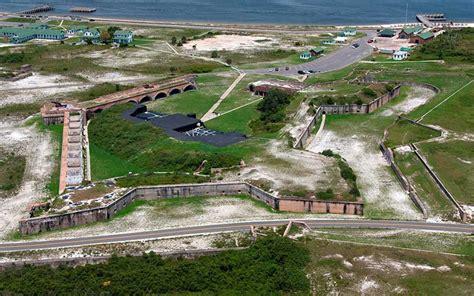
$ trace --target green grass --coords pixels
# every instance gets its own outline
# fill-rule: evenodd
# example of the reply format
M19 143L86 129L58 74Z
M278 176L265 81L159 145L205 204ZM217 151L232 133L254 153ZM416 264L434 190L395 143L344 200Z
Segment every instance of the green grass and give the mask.
M8 152L0 149L0 198L2 195L14 192L18 189L22 182L25 170L26 164L26 157L16 154L12 152Z
M112 161L121 162L127 165L130 171L134 169L140 172L174 172L178 171L187 172L194 172L205 159L208 163L203 173L209 172L212 167L227 167L239 164L241 159L246 159L252 154L256 152L255 146L250 145L249 141L224 147L218 147L202 143L176 140L166 135L162 130L147 123L136 124L122 118L121 114L131 105L119 105L104 111L92 120L89 126L89 140L92 145L96 145L100 150L91 149L92 167L96 176L107 177L114 177L121 169L113 172L108 169L108 164ZM95 152L100 151L101 155Z
M402 172L412 183L415 187L417 195L428 208L430 216L440 217L451 220L456 212L452 204L442 192L424 167L420 160L416 157L414 153L407 153L403 154L396 154L394 159Z
M13 104L0 107L0 118L3 117L13 116L14 117L20 117L24 118L34 114L38 113L41 106L41 104L37 103L21 103L17 104Z
M199 75L196 81L198 85L198 89L158 100L148 104L148 108L153 111L164 113L181 113L185 114L190 113L196 113L199 118L203 116L219 98L231 84L236 77L233 75L229 77L211 74L207 74L203 75Z
M474 82L472 82L455 95L427 115L422 122L429 124L434 124L453 131L461 133L474 133L474 117L471 110L474 108L474 101L472 97L474 93ZM454 114L456 116L449 116Z
M92 100L101 96L128 89L134 87L131 85L124 85L108 83L102 83L94 86L84 91L79 91L71 93L70 97L78 101L87 101Z
M397 120L396 124L392 126L388 129L388 137L386 143L387 147L393 147L406 145L411 143L415 143L420 141L427 140L432 138L441 136L441 133L425 127L418 125L414 124L407 120L399 119L401 120Z
M251 121L259 118L260 114L256 109L257 103L255 103L226 114L206 122L206 126L211 129L216 129L222 131L228 132L235 131L241 132L248 135L253 135L253 130L248 126Z
M154 185L177 184L202 183L210 181L210 178L206 177L202 177L191 174L143 174L139 175L128 176L117 179L117 186L124 187L128 187L149 186Z
M365 292L369 295L395 295L395 288L401 289L403 294L412 295L444 295L448 294L463 295L469 295L471 283L470 279L474 276L474 268L471 257L463 257L419 251L395 249L390 247L385 247L332 241L317 238L302 240L310 251L310 261L306 267L306 271L316 295L325 295L333 293L343 295L361 294L361 283L371 281L377 285ZM359 236L360 231L351 230L351 234L345 235L346 240L350 240L349 236L355 239ZM414 266L419 265L431 267L431 270L411 269L409 265ZM451 270L447 272L441 272L436 269L442 266L448 266ZM390 266L391 263L402 265L402 271ZM444 237L439 235L438 239L442 241ZM385 237L379 241L386 241ZM365 261L373 261L373 264Z
M138 167L132 163L113 155L96 145L92 143L90 144L91 170L92 180L96 181L118 176L124 176L130 173L139 173L145 170L139 167Z
M36 21L36 19L27 18L17 17L8 17L10 18L2 19L2 21L6 22L10 22L27 23L35 23Z
M430 165L457 201L463 204L474 205L474 194L474 167L472 164L474 161L474 143L462 141L450 141L442 143L423 143L418 146Z

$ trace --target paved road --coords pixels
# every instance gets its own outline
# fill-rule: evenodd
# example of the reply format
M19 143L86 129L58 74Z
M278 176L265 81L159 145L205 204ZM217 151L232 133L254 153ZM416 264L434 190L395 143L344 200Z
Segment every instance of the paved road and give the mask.
M287 71L285 65L280 66L279 71L274 71L274 68L259 69L243 70L242 68L241 72L249 74L267 74L290 75L297 75L299 70L312 70L319 73L334 71L344 68L361 60L367 57L373 53L373 48L366 42L375 36L375 31L366 31L367 36L359 39L327 55L310 62L297 65L291 65ZM354 49L350 45L354 43L359 43L360 47Z
M169 238L179 236L188 236L212 233L217 233L233 231L248 231L251 225L260 226L276 226L287 224L289 220L267 220L265 221L256 221L188 227L141 232L115 234L89 237L40 241L31 241L0 244L0 252L26 251L33 250L58 248L67 247L76 247L88 245L104 244L157 239L164 238ZM419 221L349 220L325 220L306 219L302 220L297 220L307 223L312 229L323 228L362 228L395 229L424 230L432 231L469 233L474 235L474 225L467 224L441 223L430 223Z

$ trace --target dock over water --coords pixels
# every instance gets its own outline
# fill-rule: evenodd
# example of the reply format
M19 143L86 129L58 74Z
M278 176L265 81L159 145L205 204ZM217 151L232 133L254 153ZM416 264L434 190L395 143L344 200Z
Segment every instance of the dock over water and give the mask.
M25 14L27 15L34 14L38 13L51 11L55 9L53 6L44 4L33 8L18 12L16 13L19 14Z
M70 12L83 13L92 13L96 11L96 8L84 7L74 7L70 9Z
M436 23L443 23L447 21L447 20L444 14L442 13L438 13L436 14L417 14L416 16L417 20L427 27L432 27L436 25Z

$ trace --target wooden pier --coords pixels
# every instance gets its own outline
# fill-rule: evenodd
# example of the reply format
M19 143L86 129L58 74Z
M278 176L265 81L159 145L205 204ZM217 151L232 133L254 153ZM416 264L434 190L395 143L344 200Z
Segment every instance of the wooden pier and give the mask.
M44 4L46 5L41 5L30 9L18 12L17 14L25 14L27 15L34 14L38 13L51 11L55 9L53 6Z
M82 7L74 7L70 9L70 12L81 13L92 13L96 11L96 8Z
M440 13L436 14L417 14L416 16L417 20L427 27L432 27L436 25L436 23L445 23L447 20L444 14Z

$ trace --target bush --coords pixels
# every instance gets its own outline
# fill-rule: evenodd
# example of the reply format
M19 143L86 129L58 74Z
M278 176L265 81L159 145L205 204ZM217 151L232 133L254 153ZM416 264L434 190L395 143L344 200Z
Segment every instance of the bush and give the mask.
M328 157L333 157L335 155L332 150L328 149L326 150L324 150L321 154Z
M335 195L332 189L330 188L325 191L319 192L316 195L317 198L323 200L333 200L335 196Z
M362 89L363 94L367 95L368 97L375 98L377 95L374 90L373 90L370 88L366 87Z
M25 62L25 53L23 52L19 52L21 53L11 53L3 55L0 55L0 63L21 63Z
M305 272L305 266L310 261L309 252L303 244L272 234L257 241L247 249L238 251L230 250L211 256L204 256L193 259L165 259L152 252L138 257L113 257L105 263L73 267L64 266L57 268L46 266L30 266L10 268L0 273L0 291L7 295L127 295L135 294L160 295L303 295L309 294L310 284Z
M212 51L211 56L211 58L215 58L214 59L218 58L218 52L216 51Z

